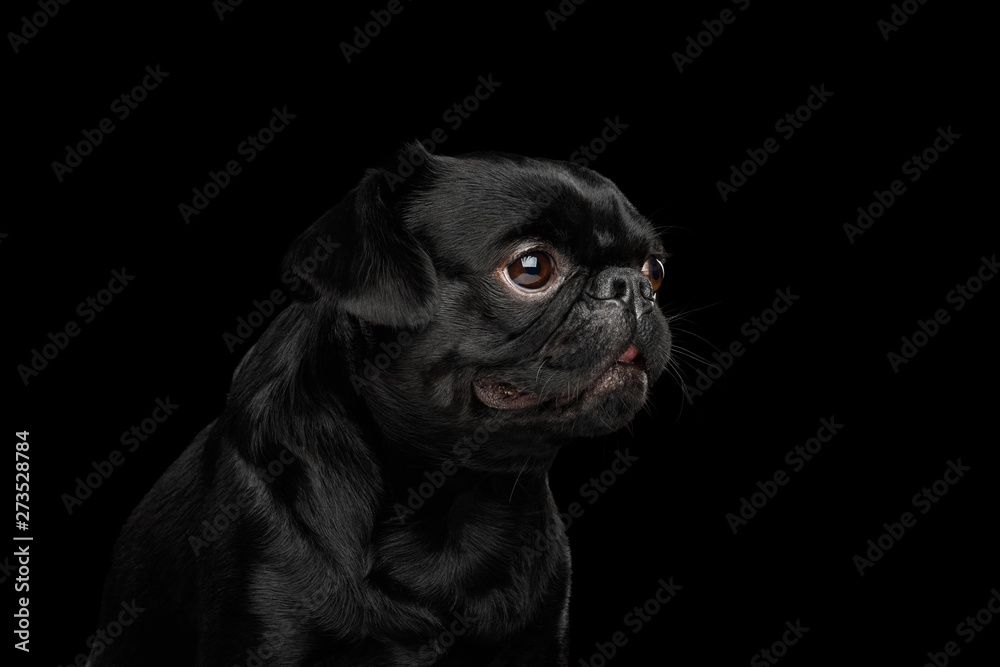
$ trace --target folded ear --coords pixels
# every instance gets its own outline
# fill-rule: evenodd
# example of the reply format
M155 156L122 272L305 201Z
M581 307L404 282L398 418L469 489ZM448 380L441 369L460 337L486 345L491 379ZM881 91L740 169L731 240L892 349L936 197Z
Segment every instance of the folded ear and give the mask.
M307 288L297 290L306 297L332 299L336 307L374 324L397 327L416 327L429 321L437 307L437 277L431 258L411 232L406 229L398 204L406 188L390 187L390 180L398 176L383 169L369 169L358 185L336 206L326 213L295 240L285 258L285 272L292 271Z

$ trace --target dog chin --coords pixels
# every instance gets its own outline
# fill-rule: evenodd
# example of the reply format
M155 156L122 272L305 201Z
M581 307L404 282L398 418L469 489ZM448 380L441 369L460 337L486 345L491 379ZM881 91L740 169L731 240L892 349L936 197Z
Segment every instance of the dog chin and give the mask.
M538 420L550 429L554 426L569 427L578 435L598 435L611 432L626 425L642 406L648 393L649 379L643 358L633 345L620 357L597 373L560 388L547 388L539 393L518 387L495 374L482 374L473 381L473 391L479 402L492 411L503 413L511 420L533 424Z

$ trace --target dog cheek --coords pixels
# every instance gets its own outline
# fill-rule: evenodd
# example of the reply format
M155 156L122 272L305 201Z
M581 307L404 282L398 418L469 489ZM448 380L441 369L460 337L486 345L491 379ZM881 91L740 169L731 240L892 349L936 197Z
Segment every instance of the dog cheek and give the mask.
M656 381L665 370L669 362L672 348L672 336L665 321L652 328L649 346L649 352L646 356L647 364L646 368L650 384Z

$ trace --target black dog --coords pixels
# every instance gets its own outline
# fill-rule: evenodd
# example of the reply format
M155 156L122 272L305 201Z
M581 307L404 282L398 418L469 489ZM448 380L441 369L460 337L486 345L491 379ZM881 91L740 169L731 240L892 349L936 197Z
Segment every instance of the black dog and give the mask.
M92 648L92 667L307 665L565 665L570 565L568 544L546 477L556 453L571 438L609 433L631 420L667 363L671 344L666 319L655 304L665 253L652 228L610 180L575 164L500 154L435 157L416 145L399 154L400 164L419 165L405 178L388 169L369 170L356 188L296 240L285 261L299 283L296 300L276 318L235 370L226 411L202 432L146 496L123 528L104 593L102 629L133 599L141 611L118 639Z

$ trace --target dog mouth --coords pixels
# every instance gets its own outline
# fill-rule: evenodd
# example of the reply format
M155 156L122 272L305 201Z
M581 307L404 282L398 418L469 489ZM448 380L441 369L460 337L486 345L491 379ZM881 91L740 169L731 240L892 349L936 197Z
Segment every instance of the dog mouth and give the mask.
M560 408L598 396L631 384L645 386L647 382L645 361L640 350L635 344L631 344L625 351L591 380L571 390L551 393L537 393L519 388L508 382L500 380L494 376L486 375L476 379L473 383L474 392L479 400L488 407L501 410L518 410L543 405Z

